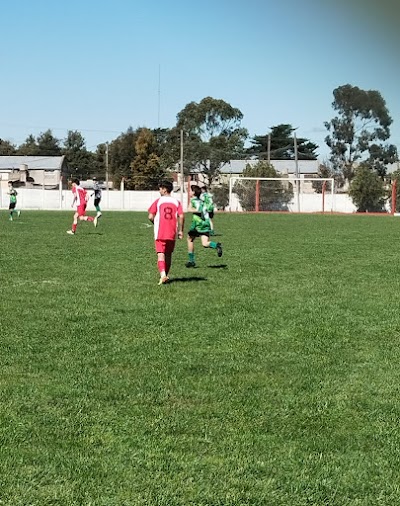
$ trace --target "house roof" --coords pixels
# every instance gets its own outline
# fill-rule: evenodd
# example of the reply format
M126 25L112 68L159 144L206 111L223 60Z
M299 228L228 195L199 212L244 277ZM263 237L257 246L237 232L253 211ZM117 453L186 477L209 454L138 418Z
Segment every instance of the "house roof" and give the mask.
M241 174L248 164L252 166L256 165L260 160L251 159L247 160L232 160L222 166L221 171L222 174ZM270 162L277 172L294 174L296 171L296 164L295 160L271 160ZM317 174L320 162L317 160L298 160L298 170L300 174Z
M61 170L65 157L66 156L0 156L0 170L5 170L20 169L22 165L26 164L29 170L39 170L37 169L46 170Z

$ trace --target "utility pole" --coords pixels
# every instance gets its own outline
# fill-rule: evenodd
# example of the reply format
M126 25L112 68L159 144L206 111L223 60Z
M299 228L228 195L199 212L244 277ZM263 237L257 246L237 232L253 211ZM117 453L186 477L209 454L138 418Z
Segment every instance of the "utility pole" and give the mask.
M298 156L297 139L295 131L294 133L294 146L295 166L295 178L299 178ZM296 183L297 197L297 204L298 212L300 212L300 183L299 179L297 179Z
M181 186L180 184L181 190L181 203L183 206L183 201L184 183L184 179L183 160L183 129L181 129L180 132L180 170Z
M106 181L107 202L107 207L109 207L109 148L108 142L106 142L105 162L105 163Z
M272 135L268 134L267 141L267 158L268 164L270 164L271 158L271 136Z

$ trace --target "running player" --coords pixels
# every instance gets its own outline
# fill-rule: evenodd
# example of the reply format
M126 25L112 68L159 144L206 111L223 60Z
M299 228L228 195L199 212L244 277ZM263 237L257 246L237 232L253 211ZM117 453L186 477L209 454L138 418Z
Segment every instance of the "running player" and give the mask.
M170 280L168 275L171 267L172 259L172 254L174 250L177 232L179 240L183 238L184 215L181 202L175 198L171 196L173 185L170 181L164 181L159 184L160 197L154 201L148 210L149 213L148 218L154 225L154 229L155 247L157 255L157 263L160 276L159 285L167 283Z
M204 209L204 203L201 199L201 188L196 185L191 186L192 194L188 211L193 213L192 218L192 222L188 234L187 243L188 241L188 255L189 261L185 264L188 268L196 266L194 248L194 241L196 237L201 237L201 242L204 248L209 248L216 249L218 257L221 257L223 252L221 243L217 243L209 240L209 237L211 229L210 222L207 213Z
M78 179L74 179L72 183L73 203L72 201L71 208L76 204L76 210L73 219L73 223L71 229L67 231L68 234L73 235L75 234L78 222L78 218L81 221L85 221L94 222L94 226L97 227L97 222L94 217L90 216L86 216L86 210L88 198L87 192L84 188L80 186L80 182Z
M206 186L202 186L201 188L201 192L202 192L200 197L203 202L204 202L204 208L205 216L207 212L210 223L210 235L214 235L214 227L213 223L214 211L214 207L213 196L212 194L208 192L208 190Z
M99 182L98 182L96 177L93 177L93 192L92 196L94 196L94 205L97 212L96 217L96 219L100 218L102 215L100 207L100 203L102 196L102 191Z

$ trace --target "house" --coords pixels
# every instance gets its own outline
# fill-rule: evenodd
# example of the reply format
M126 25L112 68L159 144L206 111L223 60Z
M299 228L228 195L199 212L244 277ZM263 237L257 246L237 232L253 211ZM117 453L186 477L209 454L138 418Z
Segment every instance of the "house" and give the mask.
M24 186L28 188L33 188L37 187L49 189L56 188L59 186L63 169L65 164L65 156L0 156L0 183L2 187L7 185L9 180L18 186Z
M298 177L302 178L305 177L317 177L320 163L318 160L298 160L297 165L295 160L271 160L270 162L280 176L285 177L296 177L296 170L298 173ZM254 166L261 161L257 159L248 159L246 160L231 160L221 167L219 176L215 181L215 183L228 183L231 177L240 177L248 164ZM191 179L200 183L205 182L203 174L198 170L194 169L191 173Z

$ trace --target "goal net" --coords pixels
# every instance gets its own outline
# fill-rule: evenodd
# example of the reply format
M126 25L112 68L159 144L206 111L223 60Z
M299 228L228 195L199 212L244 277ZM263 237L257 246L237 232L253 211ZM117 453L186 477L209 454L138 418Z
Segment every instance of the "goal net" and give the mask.
M330 178L267 178L245 177L231 177L229 185L229 211L259 212L264 211L311 212L332 212L334 204L334 180Z

